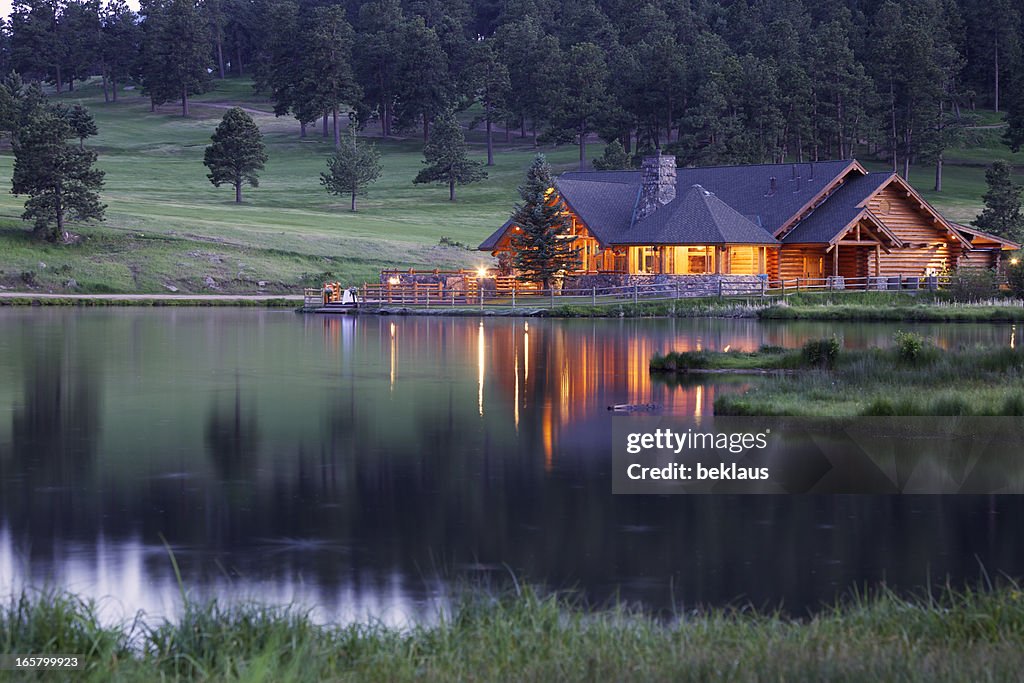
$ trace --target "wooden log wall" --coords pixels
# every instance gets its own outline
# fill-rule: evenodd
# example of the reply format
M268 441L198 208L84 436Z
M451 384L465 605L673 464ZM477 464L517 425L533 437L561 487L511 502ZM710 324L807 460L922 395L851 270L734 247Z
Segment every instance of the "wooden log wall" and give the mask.
M941 223L935 222L925 209L920 208L918 199L912 195L908 197L906 192L893 182L869 202L869 209L905 244L904 248L894 249L888 254L883 252L881 259L881 275L886 276L902 275L909 276L923 276L929 268L938 271L956 267L962 248L958 241L954 240Z

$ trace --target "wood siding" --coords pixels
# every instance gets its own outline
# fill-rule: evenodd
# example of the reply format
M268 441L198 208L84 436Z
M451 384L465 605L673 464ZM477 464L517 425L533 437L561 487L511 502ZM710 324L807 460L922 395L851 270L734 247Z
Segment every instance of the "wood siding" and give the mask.
M904 247L881 255L881 276L924 276L929 269L937 272L956 267L962 250L960 245L941 223L935 222L925 209L920 208L918 199L905 191L893 182L869 201L868 207L877 218L904 243Z

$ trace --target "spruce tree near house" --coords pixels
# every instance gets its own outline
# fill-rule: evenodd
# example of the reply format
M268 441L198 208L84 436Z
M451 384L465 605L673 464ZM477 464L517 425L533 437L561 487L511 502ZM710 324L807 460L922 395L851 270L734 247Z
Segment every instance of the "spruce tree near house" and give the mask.
M321 173L321 183L331 194L351 196L351 211L356 212L356 196L365 192L366 186L376 181L381 173L380 154L373 145L360 142L354 125L350 125L347 133L343 136L340 146L328 160L328 172Z
M517 189L523 202L516 205L511 218L515 227L512 238L512 245L514 249L514 265L519 274L517 279L527 282L539 283L546 289L550 288L554 279L559 273L577 270L580 265L580 249L574 246L575 238L571 233L571 227L565 213L564 203L553 192L554 182L551 169L543 154L538 154L527 173L525 184Z
M70 237L67 228L67 220L103 220L105 206L100 202L98 194L103 185L104 172L94 168L97 156L95 152L69 143L76 135L65 111L44 105L34 112L23 125L13 141L14 163L12 178L12 194L29 196L22 217L35 222L35 233L52 241L68 242Z
M234 107L226 112L212 137L212 144L205 149L204 164L211 170L207 176L217 188L226 183L232 185L235 190L235 203L242 203L242 186L246 183L253 187L258 187L258 171L262 170L267 159L261 133L253 120L245 111L238 107Z
M449 186L449 201L456 201L455 188L457 184L465 185L487 179L487 174L482 163L468 159L467 148L462 131L453 113L449 110L437 118L424 149L424 163L427 167L419 172L413 182L417 184L426 183L443 183Z
M1022 186L1012 180L1012 168L1009 163L1001 160L993 163L986 172L988 190L983 198L986 207L972 224L981 229L1012 240L1024 239L1024 214L1022 214Z

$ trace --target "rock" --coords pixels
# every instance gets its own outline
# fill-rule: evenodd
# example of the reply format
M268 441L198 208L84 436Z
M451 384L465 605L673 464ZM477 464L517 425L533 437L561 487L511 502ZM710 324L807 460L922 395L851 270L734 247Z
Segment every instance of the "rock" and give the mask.
M71 278L64 283L65 288L70 289L78 289L78 284L75 279Z
M169 291L173 293L175 293L179 291L177 287L167 284L162 285Z
M258 287L262 289L262 288L266 288L268 286L268 282L266 281L258 281Z
M215 289L217 288L217 284L215 280L211 276L207 275L204 279L204 283L208 288Z
M223 259L219 256L215 255L210 255L209 258L209 262L212 264L219 264L223 263Z
M41 261L38 263L38 267L41 269L45 269L47 268L47 264Z

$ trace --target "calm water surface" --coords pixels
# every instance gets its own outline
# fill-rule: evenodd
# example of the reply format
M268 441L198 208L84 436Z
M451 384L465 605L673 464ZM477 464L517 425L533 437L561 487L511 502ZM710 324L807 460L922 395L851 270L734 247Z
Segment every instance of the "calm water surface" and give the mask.
M62 587L100 599L111 619L143 609L157 616L176 611L178 589L161 535L170 543L193 595L307 605L323 620L379 619L396 625L434 616L454 586L479 580L501 585L513 571L519 579L580 591L597 604L616 595L655 610L745 602L803 613L856 587L884 582L907 591L948 576L955 582L977 579L980 570L1024 576L1024 499L1006 497L623 497L610 495L610 404L658 403L671 415L711 414L716 395L743 389L750 380L718 381L671 387L650 380L646 367L653 352L702 348L754 350L763 344L791 346L837 332L850 347L889 345L895 326L875 324L762 323L750 320L566 321L453 318L302 317L290 312L242 310L7 310L0 310L0 595L26 585ZM1016 345L1018 330L1011 325L901 325L921 331L946 347Z

